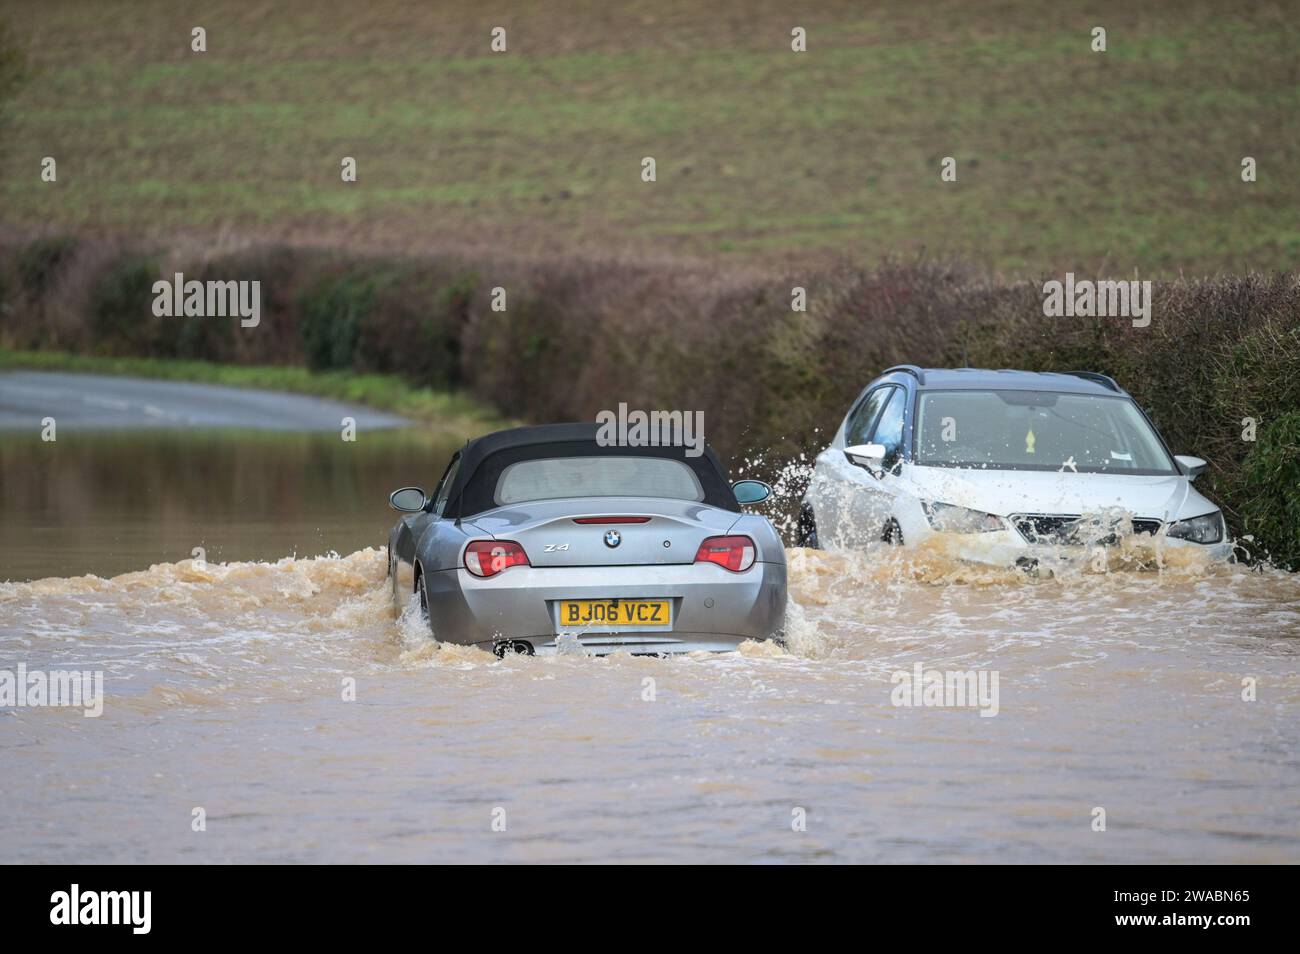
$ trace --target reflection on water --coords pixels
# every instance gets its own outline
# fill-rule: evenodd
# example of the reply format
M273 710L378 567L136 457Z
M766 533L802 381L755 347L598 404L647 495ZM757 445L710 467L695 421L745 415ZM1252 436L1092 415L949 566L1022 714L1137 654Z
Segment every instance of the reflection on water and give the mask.
M273 560L288 554L348 553L365 546L383 545L393 512L386 507L389 492L408 483L431 489L455 448L416 431L361 432L353 443L333 434L208 431L129 431L107 433L70 433L48 443L31 434L0 435L0 579L23 580L45 576L110 575L191 557L195 547L203 547L208 560Z
M43 480L25 474L6 445L4 557L37 581L0 584L0 668L93 668L105 672L104 715L90 720L69 709L12 708L0 714L0 862L17 861L801 861L1295 862L1300 859L1300 669L1300 576L1184 562L1154 573L1083 565L1050 580L968 566L940 553L881 547L853 554L791 549L790 652L764 644L723 658L504 658L433 642L417 617L389 606L381 541L392 517L383 500L393 485L432 481L448 450L395 434L346 451L316 439L103 443L68 473L44 463ZM894 706L895 673L926 669L999 673L998 715L982 718L977 709ZM32 545L36 533L61 542L93 529L101 536L62 566L61 543ZM276 557L268 562L198 563L185 557L197 538L210 556ZM302 553L336 549L345 556L284 558L294 546ZM50 505L90 484L72 511ZM206 809L207 831L191 830L193 807ZM1093 831L1094 809L1106 809L1106 831Z

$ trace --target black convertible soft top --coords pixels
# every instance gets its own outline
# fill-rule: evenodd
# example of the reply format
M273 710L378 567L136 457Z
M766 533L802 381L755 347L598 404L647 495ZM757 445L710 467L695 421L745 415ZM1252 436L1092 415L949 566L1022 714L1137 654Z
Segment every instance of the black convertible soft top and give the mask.
M595 421L514 428L496 432L468 441L459 453L460 465L449 491L444 516L458 519L472 516L497 507L494 496L497 481L505 467L522 460L577 456L642 456L680 460L692 468L702 487L705 505L734 512L742 511L714 451L706 443L702 456L688 457L683 446L661 447L601 446L596 439L599 428Z

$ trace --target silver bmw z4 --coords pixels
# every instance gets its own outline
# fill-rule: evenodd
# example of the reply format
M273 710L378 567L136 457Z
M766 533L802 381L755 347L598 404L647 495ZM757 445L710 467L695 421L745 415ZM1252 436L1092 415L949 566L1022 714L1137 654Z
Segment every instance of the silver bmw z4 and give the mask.
M786 562L780 537L765 516L742 512L742 505L766 500L771 490L758 480L730 484L711 447L692 457L681 447L602 446L593 423L514 428L471 440L453 456L431 497L418 487L405 487L390 494L390 506L404 514L388 536L389 572L395 604L403 609L416 593L435 639L503 653L547 654L567 646L598 655L621 651L650 654L735 650L744 640L783 640L786 603Z

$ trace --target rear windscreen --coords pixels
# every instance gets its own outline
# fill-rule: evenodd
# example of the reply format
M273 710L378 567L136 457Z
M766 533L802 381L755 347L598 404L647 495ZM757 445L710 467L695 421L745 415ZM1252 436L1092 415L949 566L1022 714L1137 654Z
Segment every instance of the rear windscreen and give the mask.
M690 466L678 460L656 457L577 456L524 460L510 465L502 471L495 488L494 499L498 506L531 501L575 497L645 497L700 501L704 500L704 493L698 478Z

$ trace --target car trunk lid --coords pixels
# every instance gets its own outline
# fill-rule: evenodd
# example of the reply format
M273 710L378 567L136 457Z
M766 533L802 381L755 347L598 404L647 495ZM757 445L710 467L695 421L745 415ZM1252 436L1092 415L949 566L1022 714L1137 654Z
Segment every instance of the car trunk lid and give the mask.
M473 523L497 539L514 541L523 546L533 567L567 566L691 564L702 540L725 533L740 515L693 501L649 498L582 498L531 502L504 507L475 516Z

